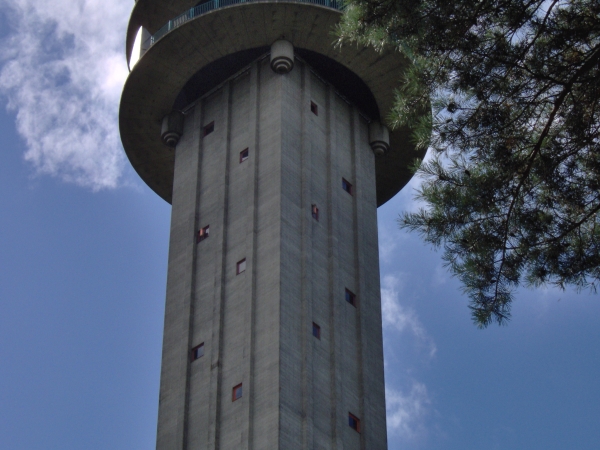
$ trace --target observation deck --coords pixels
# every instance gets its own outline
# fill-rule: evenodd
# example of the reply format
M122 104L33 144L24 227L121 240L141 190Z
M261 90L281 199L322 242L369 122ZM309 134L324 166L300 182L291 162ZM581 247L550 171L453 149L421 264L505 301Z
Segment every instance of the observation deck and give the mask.
M182 110L263 55L268 54L272 43L283 38L293 44L296 54L314 68L348 101L356 105L369 120L384 121L394 103L394 91L409 61L401 54L388 49L380 52L353 44L335 46L332 31L340 19L342 4L339 0L211 0L198 4L196 0L138 0L133 8L127 32L126 52L129 65L137 33L142 28L147 39L144 51L128 76L122 94L119 117L121 137L126 154L138 174L160 197L171 204L175 153L161 141L161 124L164 117L174 110ZM425 152L417 152L411 141L411 129L401 128L389 132L389 151L376 159L377 206L382 205L394 196L412 177L409 167L414 158L423 156Z

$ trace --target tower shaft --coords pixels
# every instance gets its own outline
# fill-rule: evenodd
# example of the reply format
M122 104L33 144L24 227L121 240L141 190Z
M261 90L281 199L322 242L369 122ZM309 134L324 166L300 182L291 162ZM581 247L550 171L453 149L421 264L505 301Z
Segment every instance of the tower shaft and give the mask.
M264 57L199 99L185 112L182 136L176 147L172 197L172 211L157 445L158 450L191 449L387 449L377 234L375 158L369 142L369 125L359 112L303 62L297 59L292 71L283 75L273 72Z

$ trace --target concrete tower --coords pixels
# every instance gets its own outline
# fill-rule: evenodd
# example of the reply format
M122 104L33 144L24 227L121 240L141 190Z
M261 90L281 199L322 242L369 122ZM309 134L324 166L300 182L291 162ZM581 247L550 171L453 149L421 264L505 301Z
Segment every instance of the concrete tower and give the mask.
M331 0L289 1L213 0L196 5L194 0L137 0L131 17L127 37L128 60L137 34L142 36L142 56L132 69L123 92L120 110L120 130L125 151L140 176L157 194L172 204L171 227L157 444L158 450L251 449L387 449L376 208L394 195L411 178L406 164L417 155L408 140L409 130L390 132L380 123L392 104L393 90L406 63L398 53L380 53L354 46L333 48L331 30L340 17L339 4Z

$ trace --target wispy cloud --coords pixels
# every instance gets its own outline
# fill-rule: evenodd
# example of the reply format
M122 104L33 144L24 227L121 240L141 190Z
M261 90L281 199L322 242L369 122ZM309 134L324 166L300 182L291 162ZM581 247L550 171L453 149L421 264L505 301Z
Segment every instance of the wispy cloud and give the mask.
M402 291L404 283L400 276L391 275L387 275L383 278L381 290L383 326L389 328L393 329L398 332L410 332L416 339L418 344L426 348L429 357L433 357L437 350L435 343L427 332L418 318L416 312L410 308L403 306L400 302L400 292Z
M9 0L0 4L0 10L10 24L10 31L0 42L0 93L7 101L7 108L16 113L16 127L26 144L25 159L31 163L37 173L49 174L94 190L117 187L120 183L127 162L120 143L118 128L118 102L127 71L124 55L124 43L125 29L132 3L115 0L55 0L51 2L42 2L35 0Z
M412 439L425 432L424 427L424 420L430 408L431 400L425 385L418 382L413 382L412 386L405 392L386 387L387 424L388 426L388 433L397 435L404 439Z
M390 263L395 255L395 252L398 246L399 241L403 239L405 235L400 232L397 227L393 227L390 223L385 222L379 224L378 234L379 246L379 252L380 260L385 263Z

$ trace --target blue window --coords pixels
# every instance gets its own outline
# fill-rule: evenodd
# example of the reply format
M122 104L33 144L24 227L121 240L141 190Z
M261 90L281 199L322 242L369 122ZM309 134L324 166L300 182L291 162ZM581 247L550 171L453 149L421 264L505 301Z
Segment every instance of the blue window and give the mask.
M240 152L239 162L241 163L249 158L249 148L246 148Z
M320 335L321 331L320 326L313 322L313 336L317 338L318 339L320 339Z
M345 191L351 195L353 194L353 188L352 184L347 181L347 180L343 178L342 181L342 186Z
M345 297L346 301L352 305L352 306L357 307L357 300L356 295L349 290L347 289L345 289Z
M242 385L240 382L240 384L234 387L232 391L232 402L237 400L241 398L242 396Z
M349 426L356 431L360 433L361 429L360 428L360 421L357 417L350 413L349 414Z
M204 343L201 343L201 344L193 348L191 352L191 357L192 361L194 361L204 356Z

